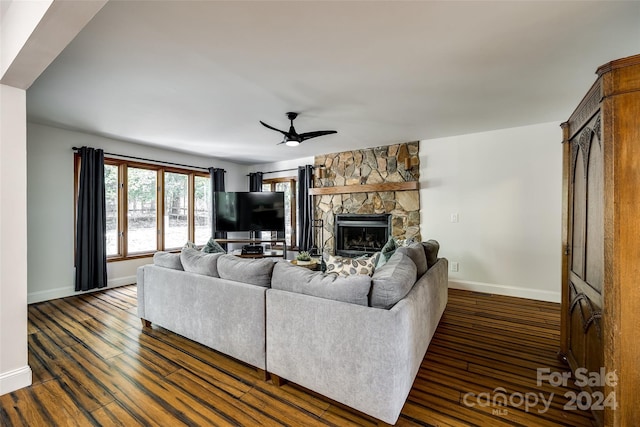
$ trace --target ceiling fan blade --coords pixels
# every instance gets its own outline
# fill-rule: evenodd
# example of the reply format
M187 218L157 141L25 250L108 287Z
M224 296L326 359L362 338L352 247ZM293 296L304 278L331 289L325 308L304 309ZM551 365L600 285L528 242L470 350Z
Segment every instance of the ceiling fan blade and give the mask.
M261 121L260 122L261 124L266 127L272 130L282 133L282 134L286 136L290 135L286 132L269 125Z
M325 135L334 134L338 132L334 130L324 130L322 131L315 131L303 133L299 135L300 140L302 141L321 136Z

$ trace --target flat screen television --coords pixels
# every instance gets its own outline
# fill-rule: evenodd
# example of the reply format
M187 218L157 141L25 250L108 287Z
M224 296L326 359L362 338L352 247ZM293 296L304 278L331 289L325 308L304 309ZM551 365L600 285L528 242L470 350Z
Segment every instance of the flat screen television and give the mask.
M285 205L284 192L214 192L214 212L215 230L224 232L257 231L285 231Z

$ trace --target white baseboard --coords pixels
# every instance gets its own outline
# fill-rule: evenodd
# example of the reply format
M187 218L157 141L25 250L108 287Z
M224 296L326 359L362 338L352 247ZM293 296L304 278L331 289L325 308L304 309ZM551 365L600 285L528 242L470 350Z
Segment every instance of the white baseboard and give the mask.
M137 277L135 276L130 276L122 277L108 281L107 287L103 288L95 289L88 291L75 291L74 286L57 288L43 291L28 293L28 304L46 301L61 298L92 292L132 284L137 282Z
M0 396L11 392L32 385L32 373L31 369L27 364L27 366L0 374Z
M561 302L561 292L522 288L495 284L481 282L454 280L448 280L449 288L467 290L477 292L517 297L550 302L559 303Z

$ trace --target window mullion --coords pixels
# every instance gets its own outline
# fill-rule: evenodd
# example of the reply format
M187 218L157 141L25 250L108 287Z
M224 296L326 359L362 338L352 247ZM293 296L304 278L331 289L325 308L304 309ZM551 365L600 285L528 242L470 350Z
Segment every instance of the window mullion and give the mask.
M164 169L161 168L157 170L157 193L156 212L157 234L157 250L164 250L165 246L164 218L165 210L164 187L165 189Z
M128 165L124 162L121 166L121 177L120 177L122 184L121 207L120 205L121 212L120 213L122 221L122 227L121 236L122 242L120 242L121 246L122 256L127 258L128 254Z
M124 236L126 211L125 186L125 171L126 165L122 164L118 164L117 185L117 198L118 202L117 213L118 220L117 233L117 239L118 257L125 257L124 246Z
M195 174L191 172L188 176L188 212L187 216L188 224L188 235L190 241L195 242L195 178Z

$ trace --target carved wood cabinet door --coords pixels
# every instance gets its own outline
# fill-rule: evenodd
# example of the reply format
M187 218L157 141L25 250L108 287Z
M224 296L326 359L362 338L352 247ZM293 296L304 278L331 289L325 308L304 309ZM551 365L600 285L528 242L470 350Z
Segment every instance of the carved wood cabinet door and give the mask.
M568 265L566 283L568 287L568 351L567 358L573 370L582 367L591 372L598 372L603 365L603 345L602 320L604 269L604 163L602 142L600 113L597 113L586 125L583 129L570 140L569 210L568 245L567 249ZM602 387L594 387L591 391L602 391Z

